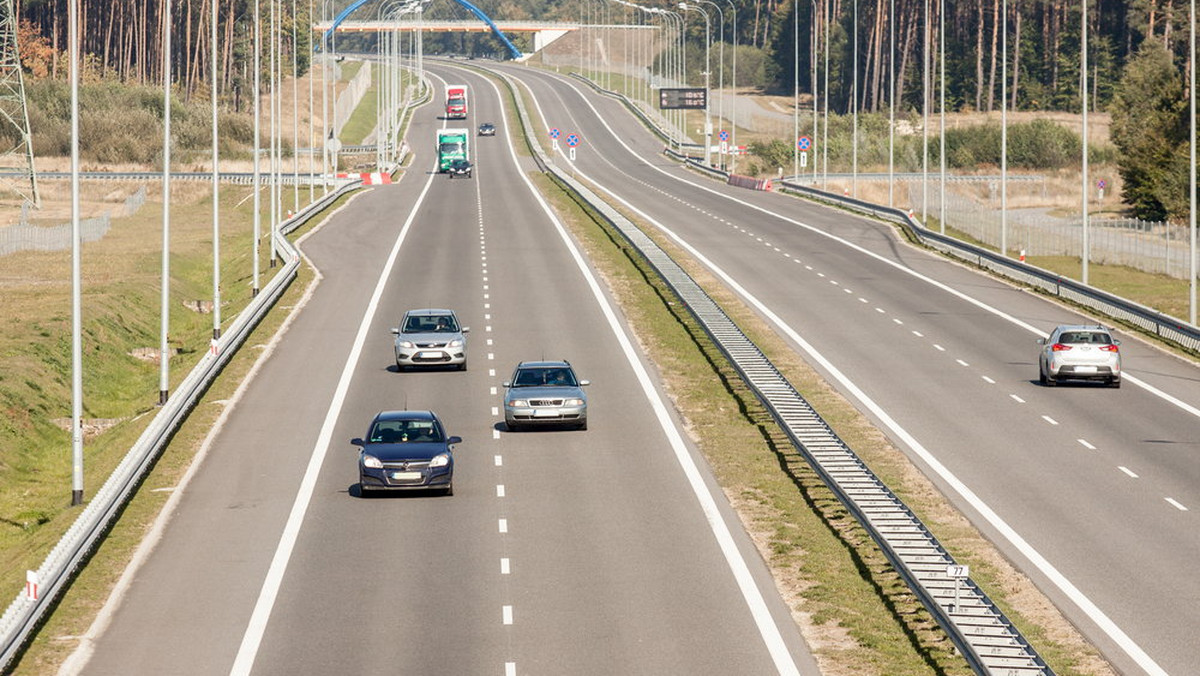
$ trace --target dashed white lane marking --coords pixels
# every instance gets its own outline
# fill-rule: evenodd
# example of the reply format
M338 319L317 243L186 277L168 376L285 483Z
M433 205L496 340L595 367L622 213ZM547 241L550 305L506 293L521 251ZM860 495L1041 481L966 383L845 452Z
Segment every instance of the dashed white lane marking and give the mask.
M490 294L486 293L483 294L484 299L488 299L490 298Z
M508 523L507 519L501 518L498 522L499 533L503 534L508 533Z
M1176 508L1181 511L1189 511L1188 508L1172 498L1166 496L1165 501L1167 502Z
M895 324L899 325L903 325L904 323L903 321L897 318L893 318L892 320Z
M495 377L495 369L489 369L489 377Z
M1010 394L1009 396L1015 401L1022 404L1026 403L1024 399L1019 396L1015 394Z
M1089 450L1096 450L1096 447L1084 439L1077 439L1078 443L1083 446Z
M916 330L912 330L911 333L915 336L921 338L925 337L922 333Z
M497 484L496 489L497 497L501 498L506 496L506 492L505 485L501 484Z
M487 357L489 361L494 360L494 353L491 353L489 352Z
M965 367L969 367L969 363L961 359L956 359L956 363L960 364L960 365Z
M490 338L486 340L486 344L489 346L493 346L493 339Z
M506 605L502 607L502 620L504 625L513 625L513 607L510 605Z
M517 672L516 670L516 666L514 662L506 662L505 665L505 676L516 676Z
M485 326L485 332L490 332L492 331L492 327L490 325L486 325L488 326Z
M499 412L498 407L494 406L492 407L491 408L491 415L493 416L497 416Z
M507 575L511 573L510 558L501 558L500 563L501 575Z
M864 303L864 304L869 302L868 299L861 297L858 298L859 302Z
M1118 469L1130 477L1136 479L1140 476L1129 469L1123 466L1119 466Z
M835 280L829 280L831 284L831 285L838 286L839 286L839 282Z
M498 391L497 387L493 386L490 389L490 394L493 395L497 395Z
M947 349L939 344L934 344L933 347L939 351L943 352L947 351L945 350Z
M817 273L819 277L823 278L827 276L823 273Z
M995 380L987 376L981 376L982 379L989 384L996 384Z
M876 307L875 310L878 313L882 314L886 314L885 310L879 307Z
M1049 416L1045 415L1042 416L1043 421L1044 420L1048 423L1056 426L1060 424L1055 420Z
M490 309L490 303L484 303L484 309Z
M494 456L494 464L498 467L503 466L503 456L498 454Z
M495 441L496 440L500 439L500 433L498 429L493 428L492 433L492 437Z
M491 314L489 313L485 313L485 320L490 321L491 319Z

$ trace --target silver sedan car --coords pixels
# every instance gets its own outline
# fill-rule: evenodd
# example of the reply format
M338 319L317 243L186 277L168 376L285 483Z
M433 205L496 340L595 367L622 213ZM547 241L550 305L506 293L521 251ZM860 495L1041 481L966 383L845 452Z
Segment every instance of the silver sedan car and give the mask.
M403 371L410 367L423 366L455 366L460 370L467 370L467 341L465 335L470 328L461 326L454 312L448 309L416 309L406 312L399 326L390 331L396 336L394 344L395 360L398 370Z
M1039 382L1046 386L1054 386L1061 380L1095 380L1105 382L1111 387L1121 387L1121 357L1119 343L1105 327L1094 325L1062 325L1055 328L1048 339L1039 339L1042 349L1039 358Z
M565 361L533 361L519 363L509 381L502 383L506 390L504 397L505 424L508 430L513 431L528 427L551 425L568 425L583 430L587 430L587 398L582 388L590 384L588 380L578 380L570 364Z

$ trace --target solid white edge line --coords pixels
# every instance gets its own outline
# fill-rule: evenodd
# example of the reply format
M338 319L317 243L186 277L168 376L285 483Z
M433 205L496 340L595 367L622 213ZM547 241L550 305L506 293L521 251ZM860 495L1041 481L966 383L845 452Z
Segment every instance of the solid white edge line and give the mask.
M434 174L431 173L404 225L390 253L361 322L318 437L292 508L231 670L231 676L247 676L251 671L294 548L339 416L367 335L402 245L431 186Z
M990 524L1084 612L1100 629L1135 661L1150 674L1166 676L1166 672L1134 641L1068 579L918 441L846 376L772 311L731 277L677 234L611 191L604 191L652 224L686 250L745 300L755 307L835 378L852 396L868 409ZM926 282L986 311L1044 337L1045 333L1029 324L920 273L902 266L849 241L810 226L665 172L642 159L645 164L666 176L807 229L845 245ZM633 156L640 158L611 129L587 99L581 96L616 140ZM1200 416L1200 411L1170 397L1165 398ZM1124 373L1123 377L1154 392L1158 391ZM599 187L592 178L586 179ZM574 90L573 83L566 84Z
M671 446L698 501L739 588L750 610L760 634L779 673L788 676L799 676L799 671L752 575L713 496L708 490L703 478L680 433L671 418L666 405L638 356L631 340L617 319L616 313L568 232L523 171L518 173L554 225L585 279L636 376ZM546 118L535 97L534 102L542 119ZM515 163L517 159L510 139L509 148Z

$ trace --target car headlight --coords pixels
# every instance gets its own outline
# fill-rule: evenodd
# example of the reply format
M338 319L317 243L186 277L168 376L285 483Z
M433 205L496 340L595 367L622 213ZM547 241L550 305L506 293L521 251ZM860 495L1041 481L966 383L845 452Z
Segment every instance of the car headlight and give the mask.
M563 402L565 406L580 406L584 405L584 400L579 398L575 398L571 399L567 399Z
M432 468L448 466L450 462L450 456L447 452L433 457L430 461L429 466Z
M383 466L380 460L374 456L367 454L363 454L361 458L361 463L365 468L381 469Z
M406 348L410 349L414 347L413 343L409 341L398 341L397 346L402 348Z
M461 339L457 339L452 341L448 345L449 348L455 348L462 347L464 341Z
M509 401L507 405L511 407L528 407L529 405L527 400L514 399L514 400Z

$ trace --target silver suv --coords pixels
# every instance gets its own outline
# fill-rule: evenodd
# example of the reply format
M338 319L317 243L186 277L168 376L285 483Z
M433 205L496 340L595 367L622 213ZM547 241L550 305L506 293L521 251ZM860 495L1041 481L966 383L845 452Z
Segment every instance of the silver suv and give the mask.
M1096 325L1063 325L1055 328L1050 337L1037 341L1043 346L1039 359L1039 382L1046 386L1055 386L1059 380L1100 380L1115 388L1121 386L1121 357L1118 342L1107 328Z
M394 344L395 359L398 370L402 371L411 366L437 366L450 365L457 366L459 370L467 370L467 341L465 335L470 329L460 325L454 312L448 309L417 309L406 312L399 326L390 330L396 336Z

